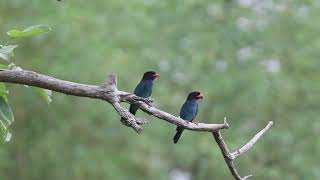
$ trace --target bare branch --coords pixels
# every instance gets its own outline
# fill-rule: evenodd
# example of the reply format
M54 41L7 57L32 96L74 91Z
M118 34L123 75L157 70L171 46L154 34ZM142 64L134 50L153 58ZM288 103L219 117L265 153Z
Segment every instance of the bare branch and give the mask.
M140 109L149 114L173 124L185 127L187 129L197 131L206 131L210 132L219 130L220 129L225 129L229 127L230 126L226 123L222 124L212 124L198 123L194 123L187 121L183 120L164 111L163 111L151 106L144 102L140 101L136 101L136 97L137 96L124 94L122 93L120 97L121 101L124 101L129 103L138 105Z
M0 73L0 82L4 82L11 83L20 84L38 87L43 88L70 95L100 99L104 100L110 103L115 109L123 119L128 121L123 124L128 125L134 129L138 132L141 132L141 127L137 124L142 124L141 119L136 118L127 111L120 106L120 104L113 102L127 102L131 104L135 104L141 109L149 114L173 124L185 127L187 129L195 131L207 131L212 132L221 129L228 128L228 124L219 124L189 123L164 111L160 110L156 108L151 105L151 100L138 97L130 93L123 91L119 91L116 86L117 82L116 76L115 74L111 74L103 85L99 86L90 85L71 82L58 79L48 76L40 74L35 72L23 70L2 70Z
M240 180L244 180L250 178L248 177L252 177L252 175L244 176L246 177L241 177L238 173L235 167L233 162L236 158L250 149L261 137L268 129L270 129L273 124L272 120L271 122L270 120L266 127L256 134L251 140L238 150L232 153L231 154L219 130L215 132L212 132L213 136L221 151L232 175L233 175L235 179Z
M213 135L222 153L226 163L232 175L233 175L235 179L239 180L243 180L243 179L238 173L233 163L233 158L232 158L227 146L222 137L220 131L216 131L218 132L212 132Z
M181 126L187 129L195 131L201 131L212 132L213 136L219 147L230 170L234 178L238 180L245 180L253 175L246 176L242 178L238 173L233 163L236 158L250 149L260 138L274 123L270 121L267 126L254 136L251 140L238 150L232 153L231 154L219 131L222 129L228 129L229 125L226 118L224 118L224 124L216 124L194 123L183 120L171 114L153 107L151 103L154 100L142 98L130 93L123 91L117 90L117 78L115 74L110 74L107 79L106 82L99 86L77 83L58 79L31 71L21 70L0 70L0 82L28 85L51 90L69 95L92 98L104 100L112 105L121 118L121 122L125 125L133 128L137 133L141 133L142 129L140 125L145 123L145 120L136 117L120 105L120 102L125 102L137 105L140 109L146 113L175 125Z
M115 73L109 73L111 74L107 75L107 78L105 82L101 87L107 89L109 89L109 91L113 91L116 92L117 90L117 77Z
M11 83L20 84L38 87L70 95L93 98L102 99L111 102L113 97L107 92L106 92L104 88L98 86L76 83L62 80L58 79L31 71L19 70L2 70L0 73L0 82L4 82Z
M122 107L121 106L119 102L113 102L112 105L116 111L117 111L121 118L121 122L125 125L133 128L137 133L141 133L142 132L142 128L138 125L137 120L136 120L134 115L132 114L126 109Z
M247 151L260 139L262 135L270 129L273 124L272 120L271 122L270 120L269 122L265 128L264 128L253 137L252 139L239 149L232 153L231 154L234 158L234 159L241 155Z

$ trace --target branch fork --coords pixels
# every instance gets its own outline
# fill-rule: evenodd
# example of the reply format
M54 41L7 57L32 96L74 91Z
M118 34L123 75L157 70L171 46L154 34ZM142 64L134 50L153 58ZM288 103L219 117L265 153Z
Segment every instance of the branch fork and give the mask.
M151 104L154 100L142 98L130 93L123 91L117 90L117 79L116 74L112 73L108 76L105 82L100 86L91 85L72 82L58 79L31 71L20 69L12 69L10 70L0 70L0 82L19 84L38 87L70 95L104 100L112 105L121 118L121 123L134 129L138 133L142 133L142 128L140 125L147 123L145 119L136 117L120 105L120 102L124 102L137 105L141 110L148 114L172 124L180 126L193 131L198 131L211 132L222 153L225 160L233 176L237 180L244 180L252 176L252 175L241 177L238 173L233 163L234 160L241 155L249 150L261 137L265 133L270 129L273 124L271 120L266 127L259 132L246 144L234 152L230 152L219 130L230 128L226 118L224 118L224 123L222 124L188 123L180 118L169 113L156 108Z
M266 127L261 130L250 140L243 146L237 150L233 152L230 152L220 132L220 130L213 132L212 133L214 138L220 149L222 153L226 163L231 173L234 177L237 180L245 180L251 177L252 177L252 175L248 175L243 177L240 176L235 167L233 161L241 155L248 151L262 136L265 133L270 129L274 122L270 121L269 122L266 126Z

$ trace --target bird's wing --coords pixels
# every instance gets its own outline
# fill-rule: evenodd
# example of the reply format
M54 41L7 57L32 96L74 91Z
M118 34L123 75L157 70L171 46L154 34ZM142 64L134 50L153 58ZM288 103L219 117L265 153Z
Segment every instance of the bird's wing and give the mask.
M140 83L139 81L139 83L136 87L134 91L134 94L141 97L143 93L143 88L144 90L145 83L141 81Z
M197 103L196 110L195 114L191 121L192 122L195 118L197 116L198 110L198 105Z
M197 115L198 111L198 105L197 103L195 116L194 119Z
M191 104L187 102L185 102L182 107L180 111L180 118L181 118L188 121L192 121L194 119L196 112L194 112L194 110Z
M186 103L184 103L181 108L180 111L180 118L185 120L187 113L187 107Z

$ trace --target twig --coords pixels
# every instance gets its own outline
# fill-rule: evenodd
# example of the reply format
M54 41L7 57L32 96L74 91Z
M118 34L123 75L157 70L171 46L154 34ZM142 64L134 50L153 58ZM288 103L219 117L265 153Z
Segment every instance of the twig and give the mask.
M265 128L264 128L259 132L249 141L243 146L234 152L232 153L231 154L234 159L241 155L250 149L261 137L261 136L269 130L273 124L272 120L271 122L270 120L269 122Z

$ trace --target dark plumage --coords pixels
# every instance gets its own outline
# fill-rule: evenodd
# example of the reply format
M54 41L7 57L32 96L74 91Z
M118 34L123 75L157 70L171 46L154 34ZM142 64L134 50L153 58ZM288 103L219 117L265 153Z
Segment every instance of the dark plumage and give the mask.
M160 76L161 75L153 71L149 71L144 73L143 77L139 83L136 87L134 91L134 94L140 97L147 98L149 98L152 92L153 82L155 78ZM136 105L130 105L129 112L135 115L138 108Z
M183 105L180 111L180 118L184 120L192 122L195 117L196 117L198 110L198 104L197 100L202 99L203 99L203 94L199 92L195 91L190 93L189 94L186 101ZM173 139L175 144L176 143L177 143L184 129L183 127L179 126L177 126L176 131L176 133Z

